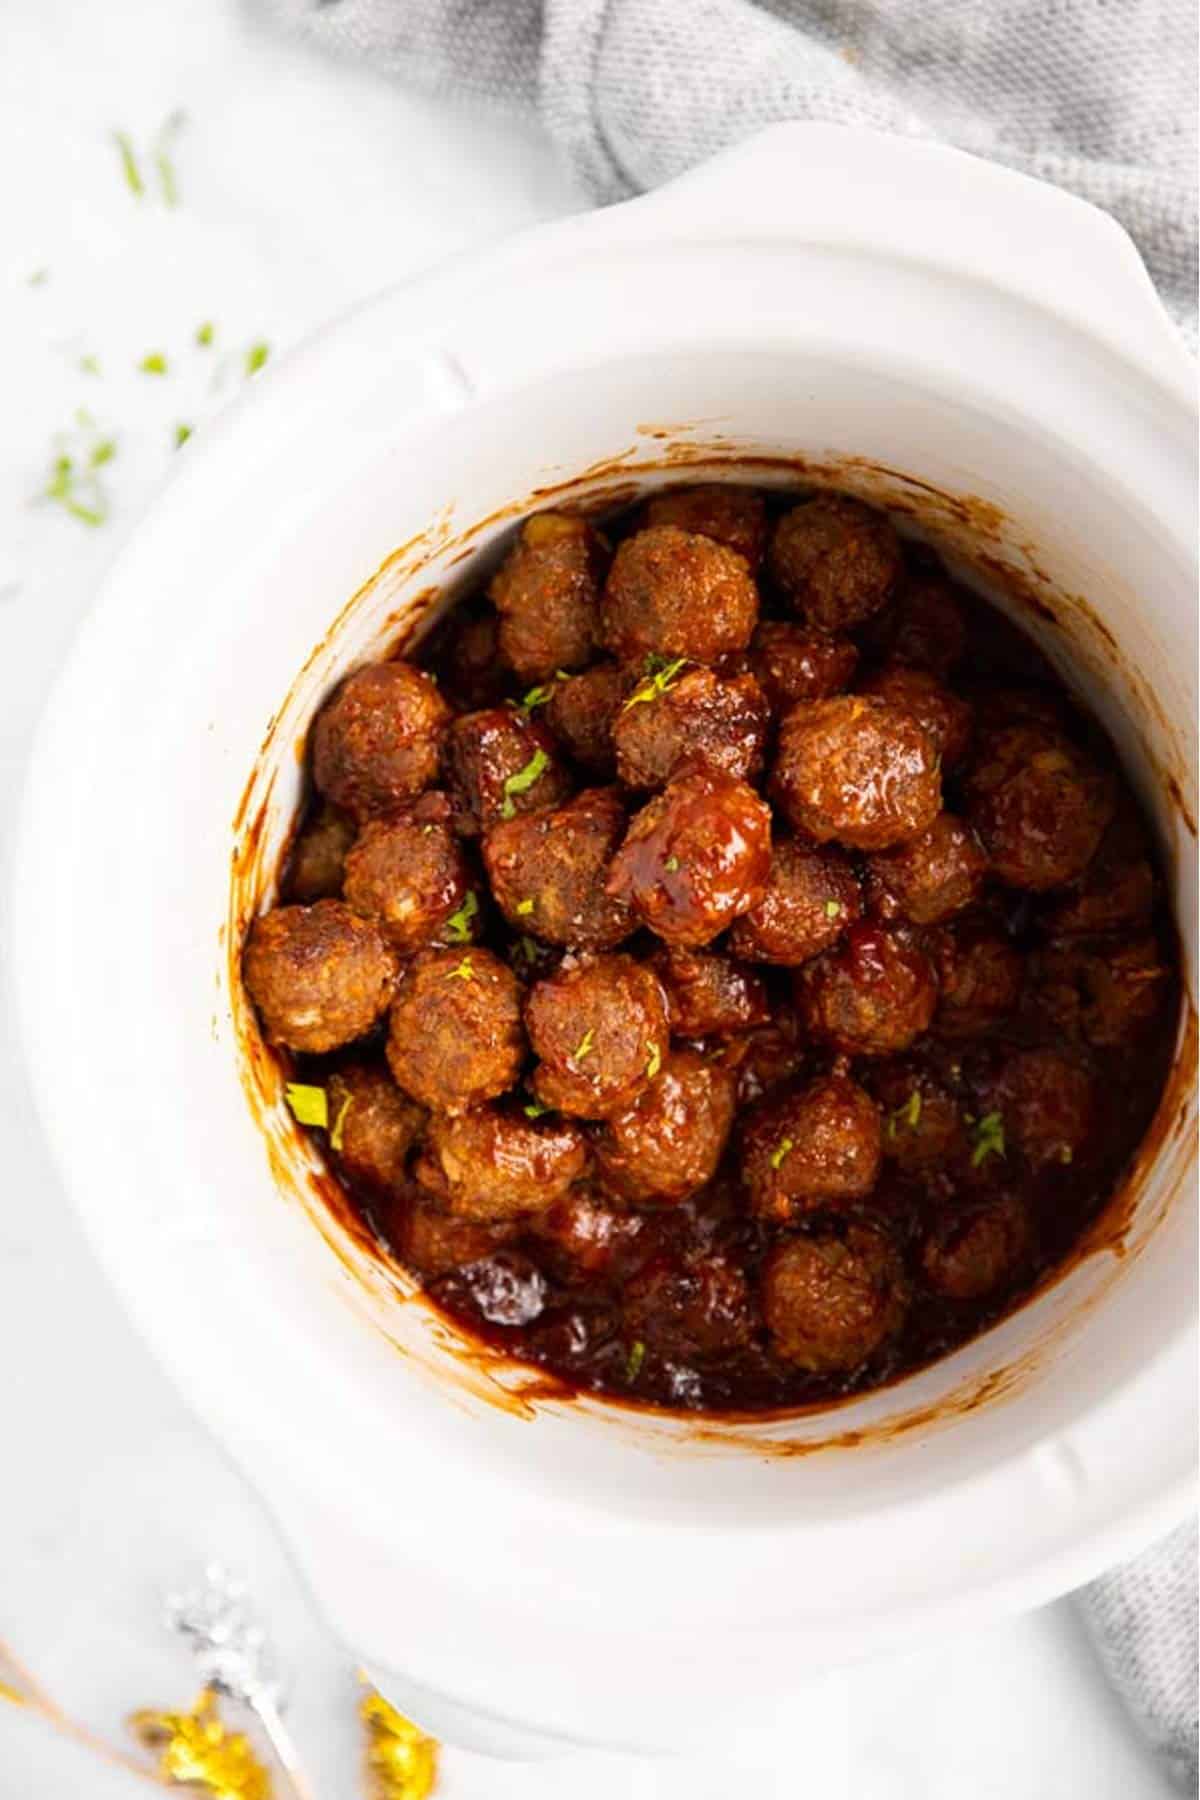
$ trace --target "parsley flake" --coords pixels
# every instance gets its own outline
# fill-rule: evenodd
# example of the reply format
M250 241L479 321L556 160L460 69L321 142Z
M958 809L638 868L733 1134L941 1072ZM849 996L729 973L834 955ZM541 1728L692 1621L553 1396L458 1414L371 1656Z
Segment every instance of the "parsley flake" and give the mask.
M138 371L149 375L164 376L168 373L168 359L163 351L153 351L145 355L137 365Z
M120 131L114 131L113 136L119 155L122 175L131 193L140 199L145 193L145 185L136 153L131 139L128 134Z
M28 286L35 287L44 285L49 279L50 272L48 268L42 267L31 271L26 280Z
M534 1121L549 1111L549 1108L537 1101L531 1101L523 1107L524 1114L529 1120Z
M644 1362L646 1351L646 1346L643 1340L637 1339L631 1346L626 1364L625 1375L627 1382L632 1383L636 1380Z
M474 978L474 971L473 966L469 958L465 958L453 969L447 972L446 979L460 979L467 981Z
M339 1109L330 1134L330 1144L333 1149L339 1152L343 1149L345 1120L352 1104L352 1095L347 1093Z
M661 1052L657 1044L647 1041L646 1047L649 1054L645 1072L648 1079L652 1080L659 1074L662 1064Z
M971 1158L971 1166L977 1168L991 1155L1006 1156L1006 1144L1002 1115L998 1112L992 1112L980 1117L976 1130L976 1142Z
M215 336L215 324L210 320L206 320L197 326L194 335L194 339L197 346L203 348L208 348L212 346Z
M905 1125L912 1131L918 1130L922 1109L922 1097L919 1089L914 1088L905 1103L889 1115L887 1123L887 1136L894 1140L901 1125Z
M824 908L825 916L830 920L838 918L841 914L842 910L841 902L831 899L825 902Z
M663 867L666 871L672 873L677 872L680 867L680 862L678 856L672 855L665 860Z
M328 1101L326 1091L323 1087L295 1082L285 1083L285 1098L297 1122L303 1125L324 1128L328 1127Z
M794 1141L788 1137L784 1137L770 1157L770 1165L773 1170L778 1170L788 1155L794 1147Z
M513 796L528 791L541 776L549 764L549 758L544 750L539 748L534 753L529 762L519 771L506 779L503 785L504 797L500 815L506 820L513 818L516 812Z
M78 365L80 371L86 374L96 376L100 375L101 371L100 359L95 354L89 353L80 357Z
M515 909L518 915L527 916L533 912L535 904L533 898L526 898L518 902Z
M523 697L520 704L522 709L528 713L545 704L551 699L553 692L552 686L545 684L540 684L530 689Z
M168 116L157 134L152 150L152 155L164 203L173 208L178 205L179 193L176 171L170 152L170 144L186 121L184 113L177 110Z
M666 693L674 684L687 659L682 657L664 663L661 658L653 655L647 658L646 676L633 693L625 702L622 711L628 710L635 705L651 703Z
M181 448L193 434L194 428L190 423L180 422L174 427L174 445L176 449Z
M578 1062L583 1060L594 1049L594 1031L590 1026L585 1032L576 1048L572 1053L571 1060Z
M264 341L260 340L251 345L245 353L244 366L245 375L248 379L264 366L270 356L270 345Z
M475 892L471 889L462 905L447 921L446 930L447 940L452 943L465 943L470 941L470 922L479 914L479 902Z

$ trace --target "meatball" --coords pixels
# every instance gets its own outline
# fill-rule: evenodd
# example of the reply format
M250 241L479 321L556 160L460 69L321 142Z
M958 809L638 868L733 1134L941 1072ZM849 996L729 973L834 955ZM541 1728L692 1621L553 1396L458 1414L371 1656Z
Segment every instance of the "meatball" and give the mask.
M817 1374L849 1371L866 1361L899 1329L907 1309L908 1295L901 1261L894 1243L882 1228L851 1221L843 1231L790 1237L770 1252L763 1270L763 1309L773 1351L780 1359Z
M879 1107L863 1088L847 1076L834 1074L764 1101L753 1113L744 1131L742 1175L754 1214L783 1224L811 1210L868 1196L878 1180L881 1163L881 1119Z
M541 721L517 707L503 707L456 717L447 735L445 757L447 781L457 808L457 828L465 835L474 835L505 819L559 805L571 793L571 782L560 761L554 739Z
M600 663L580 673L554 682L546 706L545 719L554 735L565 748L572 760L591 773L611 778L616 773L616 754L612 736L614 721L635 680L631 672L614 663Z
M692 947L706 945L761 897L770 866L770 810L744 782L708 771L682 776L636 814L609 873L608 892L630 900L641 920L668 943Z
M331 1147L339 1168L353 1180L382 1193L401 1188L405 1178L409 1154L424 1124L425 1114L394 1082L386 1069L366 1064L351 1064L330 1075L327 1100Z
M730 1257L716 1253L656 1257L625 1285L625 1334L635 1342L649 1344L658 1353L692 1362L735 1350L750 1341L755 1327L755 1306L743 1269Z
M732 925L729 942L734 953L749 960L794 967L831 946L861 915L860 881L848 859L837 849L785 839L773 843L766 890L756 904Z
M1042 922L1054 936L1144 931L1150 925L1157 897L1157 882L1149 859L1146 834L1128 797L1119 795L1113 819L1074 892L1050 900L1042 914Z
M621 953L566 961L555 974L533 986L526 1007L526 1026L539 1062L531 1083L540 1102L584 1118L604 1119L624 1111L659 1071L667 1054L669 1032L665 992L653 971Z
M648 501L645 510L645 525L652 527L668 526L677 527L690 534L698 534L725 545L742 556L754 571L762 560L766 539L766 511L764 498L752 489L714 483L670 491L655 496Z
M1012 1055L992 1080L987 1095L996 1111L983 1114L976 1126L977 1144L973 1159L978 1162L989 1144L1003 1156L1011 1146L1036 1170L1053 1164L1068 1165L1076 1161L1086 1146L1095 1124L1096 1098L1091 1078L1078 1062L1054 1049L1029 1049Z
M739 1110L745 1108L800 1076L806 1067L807 1057L802 1041L798 1017L792 1008L775 1006L771 1021L731 1041L722 1058L735 1070L738 1086L737 1098Z
M512 677L501 659L499 645L499 622L491 606L481 610L455 606L440 648L439 660L444 668L446 689L460 709L472 711L493 707L505 698Z
M584 1174L588 1154L580 1127L568 1119L529 1119L521 1108L488 1104L458 1115L438 1114L432 1116L416 1171L417 1178L455 1217L484 1222L497 1222L547 1210Z
M911 937L883 926L861 923L850 928L837 947L803 966L796 974L796 997L801 1016L814 1038L850 1055L887 1055L906 1048L927 1029L933 1017L937 999L937 984L931 963Z
M777 522L768 551L768 568L776 584L810 625L832 632L849 630L862 624L887 603L902 571L900 540L887 517L858 501L838 494L818 495L790 509Z
M290 902L305 904L340 895L343 881L345 856L356 835L356 825L351 817L337 808L323 804L303 826L293 847L283 885L285 898Z
M697 1050L685 1048L671 1052L657 1076L627 1109L611 1115L592 1140L599 1176L605 1187L634 1203L679 1201L707 1184L716 1173L734 1119L736 1082L732 1071L710 1060Z
M770 1016L765 986L761 978L748 968L717 952L699 952L680 947L664 946L649 959L667 994L671 1032L678 1036L696 1039L731 1036L767 1022Z
M971 740L973 717L971 705L947 688L928 670L890 664L862 683L860 692L874 695L908 711L930 738L944 768L952 769L962 761Z
M365 824L346 860L344 890L346 901L356 912L375 920L398 952L407 957L432 942L469 941L479 912L478 898L471 895L471 875L456 836L448 825L449 806L442 806L439 816L409 809Z
M455 1113L501 1094L516 1082L527 1048L521 1022L520 985L510 968L488 950L452 948L422 953L403 973L390 1014L387 1056L393 1075L402 1088L427 1107Z
M436 1278L488 1257L512 1236L514 1228L511 1224L492 1225L444 1212L419 1190L413 1190L404 1204L387 1213L384 1222L386 1236L398 1258L427 1278Z
M709 538L668 525L646 529L625 540L618 548L606 583L601 612L602 643L621 661L630 662L654 655L711 664L748 646L758 615L759 596L744 557Z
M1024 977L1024 959L1001 933L982 921L971 920L951 925L928 936L926 946L938 976L939 998L934 1027L942 1036L964 1038L986 1034L1012 1012L1020 998Z
M313 775L317 788L326 798L361 821L410 800L434 781L451 712L431 677L406 662L392 661L368 665L351 674L318 714L313 733Z
M867 861L867 890L876 910L884 917L902 917L918 925L936 924L971 906L982 892L987 863L970 827L951 815L942 811L925 832L903 844L871 855Z
M1065 1033L1098 1049L1118 1049L1135 1043L1155 1021L1169 988L1169 973L1156 939L1150 934L1116 945L1067 942L1047 949L1037 960L1037 996L1040 1007Z
M550 942L579 949L610 949L631 933L635 924L627 902L606 893L604 885L614 852L624 836L628 816L618 794L612 789L591 789L580 794L556 811L522 815L491 827L484 838L484 861L495 899L511 926Z
M741 779L754 779L761 773L769 712L760 688L752 674L723 678L700 666L668 679L672 664L661 675L649 677L633 691L616 716L613 732L619 778L634 788L659 788L688 771L705 768Z
M847 689L854 675L860 653L850 639L795 623L764 620L756 628L748 654L749 666L758 680L773 714L777 719L797 703L822 700Z
M1039 892L1069 883L1080 877L1096 850L1114 809L1111 780L1066 738L1035 725L1015 725L1000 729L985 739L966 778L967 814L982 842L995 875L1013 887Z
M824 843L832 839L859 850L884 849L918 835L932 823L942 803L937 750L926 732L908 710L876 696L845 695L793 708L781 724L776 765L772 779L772 797L796 830Z
M1011 1286L1028 1260L1032 1249L1032 1226L1027 1202L1013 1193L980 1204L957 1208L935 1225L921 1248L921 1268L925 1283L935 1294L953 1300L976 1301Z
M395 955L374 923L360 917L341 901L329 899L307 906L282 906L259 917L252 926L243 952L242 975L268 1040L296 1051L323 1054L366 1034L391 1001L396 974Z
M961 660L966 649L967 625L962 603L951 584L940 573L931 570L907 572L900 587L891 620L889 655L893 662L915 668L928 670L944 678Z
M918 1176L960 1166L969 1147L963 1115L958 1100L938 1076L920 1062L898 1059L880 1062L871 1072L870 1086L883 1111L882 1151L906 1175Z
M595 531L581 518L546 511L527 520L509 554L492 579L488 592L500 617L498 640L501 655L523 681L541 682L552 678L557 671L583 667L592 659L597 645L600 587L605 557L603 544Z
M554 1268L562 1267L568 1281L576 1277L614 1277L626 1273L649 1255L650 1223L643 1215L613 1203L612 1199L583 1186L574 1188L534 1221L535 1232L558 1253Z

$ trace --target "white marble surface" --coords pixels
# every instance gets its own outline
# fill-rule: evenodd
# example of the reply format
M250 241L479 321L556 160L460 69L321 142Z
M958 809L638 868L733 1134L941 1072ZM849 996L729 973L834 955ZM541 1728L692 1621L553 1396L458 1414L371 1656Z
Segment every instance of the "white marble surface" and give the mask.
M127 0L103 8L76 0L6 0L0 29L0 665L0 848L6 857L24 760L42 698L106 561L168 468L175 423L202 424L243 378L235 351L261 337L282 349L343 304L440 257L580 204L532 129L420 98L271 38L235 0ZM114 1738L129 1707L186 1701L193 1677L160 1625L160 1592L214 1554L250 1572L293 1672L291 1718L321 1800L352 1800L358 1784L352 1648L334 1644L310 1610L255 1498L168 1387L97 1275L34 1130L7 1006L0 1024L0 1364L3 1368L3 1481L0 1485L0 1634L77 1719ZM442 1790L452 1800L498 1800L514 1795L669 1797L815 1793L858 1800L1151 1799L1166 1792L1098 1673L1068 1602L887 1663L836 1672L802 1688L771 1738L717 1744L701 1762L581 1759L527 1770L448 1751ZM0 1702L0 1800L112 1799L147 1790ZM92 529L33 499L45 482L53 440L83 406L116 441L110 524ZM117 126L144 142L176 107L188 114L176 145L180 206L135 200L123 186L109 134ZM139 375L134 364L152 349L168 354L167 376ZM196 350L194 327L213 319L217 348ZM113 855L120 855L121 797L114 797Z

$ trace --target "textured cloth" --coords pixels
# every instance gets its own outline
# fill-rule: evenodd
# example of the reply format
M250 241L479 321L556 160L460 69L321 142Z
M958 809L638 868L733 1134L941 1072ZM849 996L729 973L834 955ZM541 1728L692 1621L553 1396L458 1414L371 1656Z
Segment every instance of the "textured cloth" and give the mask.
M1173 1782L1185 1794L1196 1795L1198 1782L1197 1669L1198 1652L1197 1569L1197 1529L1189 1523L1132 1561L1113 1570L1081 1591L1078 1602L1102 1662Z
M355 0L257 0L261 7L327 48L357 56L434 94L515 107L540 117L584 190L598 203L612 202L662 183L715 152L776 121L806 119L935 138L1070 189L1111 212L1132 235L1175 318L1194 341L1196 309L1196 13L1194 0ZM1191 1527L1085 1590L1080 1601L1105 1667L1175 1780L1196 1791L1196 1535Z
M1071 189L1113 213L1132 235L1175 318L1195 336L1196 272L1196 0L358 0L258 0L259 5L329 48L363 57L429 92L514 106L540 116L587 194L604 204L652 187L774 121L801 118L936 138Z

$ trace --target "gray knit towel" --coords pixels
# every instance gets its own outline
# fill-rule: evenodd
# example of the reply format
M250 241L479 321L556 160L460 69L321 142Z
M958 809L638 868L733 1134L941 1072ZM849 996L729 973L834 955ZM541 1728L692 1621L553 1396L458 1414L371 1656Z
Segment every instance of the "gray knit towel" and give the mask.
M540 117L585 192L602 204L651 188L769 124L792 118L847 124L938 139L1063 186L1113 213L1131 234L1174 316L1194 343L1197 299L1196 7L1193 0L336 0L334 0L257 0L266 11L330 50L358 56L430 93L505 105ZM1106 1668L1174 1779L1196 1792L1196 1533L1191 1526L1084 1590L1080 1602Z

